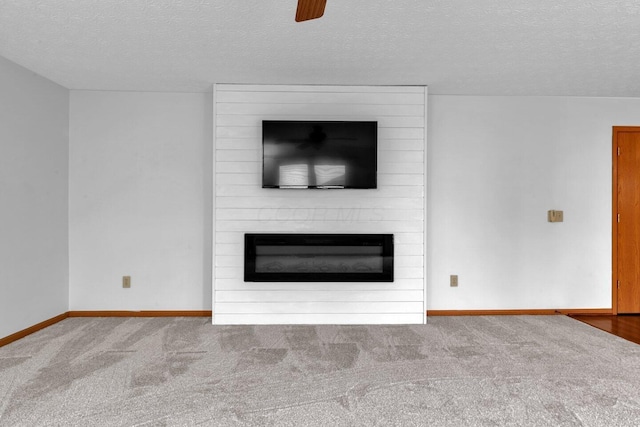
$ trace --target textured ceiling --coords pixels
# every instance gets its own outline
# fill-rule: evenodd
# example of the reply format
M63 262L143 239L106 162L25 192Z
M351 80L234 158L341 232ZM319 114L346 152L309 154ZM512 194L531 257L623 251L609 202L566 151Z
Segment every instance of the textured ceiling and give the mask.
M71 89L209 92L212 83L369 84L426 84L432 94L627 96L640 97L640 0L329 0L324 17L302 23L294 22L296 0L0 0L0 55Z

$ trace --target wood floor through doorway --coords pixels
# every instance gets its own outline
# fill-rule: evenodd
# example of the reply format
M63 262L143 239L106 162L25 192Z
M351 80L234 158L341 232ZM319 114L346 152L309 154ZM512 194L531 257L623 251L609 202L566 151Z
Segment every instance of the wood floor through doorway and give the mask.
M595 327L640 345L640 315L571 315L570 317L588 324Z

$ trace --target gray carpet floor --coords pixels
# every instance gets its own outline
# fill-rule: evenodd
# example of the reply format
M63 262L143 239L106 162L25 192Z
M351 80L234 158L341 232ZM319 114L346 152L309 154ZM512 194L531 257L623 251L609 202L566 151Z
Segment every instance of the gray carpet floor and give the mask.
M191 425L234 426L251 425L268 426L640 426L640 346L621 339L564 316L481 316L477 317L432 317L427 325L327 326L212 326L208 318L70 318L0 349L0 426L187 426Z

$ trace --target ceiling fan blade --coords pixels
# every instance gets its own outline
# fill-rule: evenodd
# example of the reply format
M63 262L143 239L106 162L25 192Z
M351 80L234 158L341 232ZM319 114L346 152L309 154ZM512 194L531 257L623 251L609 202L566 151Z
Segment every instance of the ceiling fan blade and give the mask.
M298 0L298 2L295 21L299 22L319 18L323 16L327 0Z

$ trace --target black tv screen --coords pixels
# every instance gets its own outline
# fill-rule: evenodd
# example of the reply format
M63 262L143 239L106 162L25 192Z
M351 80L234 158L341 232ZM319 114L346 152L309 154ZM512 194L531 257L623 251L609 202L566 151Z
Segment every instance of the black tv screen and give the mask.
M339 188L362 189L377 188L377 122L373 121L266 121L262 121L263 138L263 188L300 188L323 189Z

